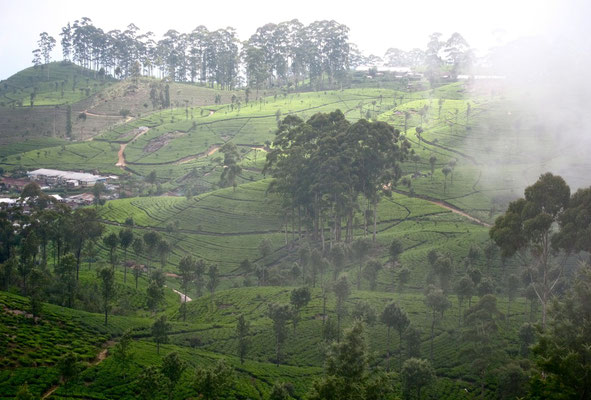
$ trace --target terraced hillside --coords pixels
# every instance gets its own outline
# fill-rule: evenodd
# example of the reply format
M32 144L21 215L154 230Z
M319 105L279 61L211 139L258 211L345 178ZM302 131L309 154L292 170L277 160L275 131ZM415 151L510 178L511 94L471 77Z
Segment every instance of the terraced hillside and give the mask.
M340 311L342 328L352 325L356 309L369 305L378 315L391 300L403 307L418 335L418 348L423 358L430 358L439 378L426 392L427 396L445 399L476 398L483 381L486 388L483 398L494 399L497 379L477 373L468 352L470 346L454 285L468 273L482 284L479 299L490 293L496 294L499 313L492 313L497 330L491 336L491 351L516 356L522 349L517 330L523 322L535 320L536 309L524 289L512 294L500 289L517 266L503 261L490 245L487 228L508 201L519 195L539 165L516 149L501 160L496 138L517 128L496 99L459 83L426 92L407 93L382 89L352 89L324 92L279 94L246 103L239 93L226 92L219 105L219 91L185 85L170 85L174 108L156 111L148 101L153 81L121 82L81 101L88 113L116 118L118 108L130 104L128 120L110 127L90 141L67 144L41 141L7 147L0 164L7 169L44 166L137 175L141 180L155 172L155 181L168 190L198 185L201 195L138 197L113 200L97 208L107 235L131 228L135 238L154 230L171 244L171 253L161 257L152 251L115 250L116 259L144 264L155 270L161 263L168 287L161 309L155 314L147 306L148 277L142 273L137 290L130 276L123 284L123 266L117 262L115 278L118 285L111 326L100 328L101 315L49 307L38 325L26 314L27 300L1 292L5 327L0 339L8 343L6 363L0 369L0 391L14 396L17 387L27 381L35 395L51 392L51 398L138 398L143 374L147 366L160 366L165 355L174 351L187 365L173 398L193 397L194 369L224 359L235 369L237 380L226 398L266 398L275 381L292 383L294 398L304 398L315 378L321 376L327 343L323 335ZM269 181L260 174L279 119L290 113L306 117L340 108L350 120L369 118L391 122L413 145L413 153L403 165L404 173L391 198L380 199L377 215L377 240L363 260L356 257L353 245L331 243L327 223L325 248L310 236L311 227L300 228L281 207L281 199L268 192ZM311 301L301 309L301 321L287 333L282 365L276 367L273 326L267 312L269 303L289 304L291 291L304 283L311 286ZM194 281L189 287L186 322L179 309L180 261L187 254L219 268L220 278L206 296ZM406 359L409 345L377 320L367 328L372 367L388 366L387 336L393 335L391 364L398 366L399 350ZM449 308L439 314L426 303L425 288L441 279L431 258L434 250L449 256L451 272L448 292ZM243 170L236 188L216 189L222 169L220 147L229 141L238 146ZM45 350L46 345L76 351L84 363L83 371L68 384L59 384L55 350ZM159 356L148 327L159 314L173 321L169 344L162 344ZM112 348L124 329L132 328L131 361L123 368L112 350L103 353L102 346ZM236 322L241 313L250 323L250 347L244 364L237 357ZM352 289L344 304L337 307L333 284L338 274L346 275ZM354 221L353 238L364 239L364 201L360 198ZM299 251L308 247L319 252L321 261L313 274ZM90 266L80 274L84 288L96 284L96 270ZM403 250L397 262L392 261L388 249L394 238L399 240ZM97 241L99 265L106 265L110 252L103 241ZM13 334L18 331L40 333L37 342ZM475 294L464 299L463 307L479 302ZM374 282L366 265L378 265ZM550 138L539 144L546 149L557 145ZM339 261L330 248L344 248ZM515 149L529 131L509 144ZM41 365L47 373L34 373L32 365ZM518 178L507 179L513 173L530 168ZM65 330L77 333L78 342ZM493 359L491 369L502 365ZM400 378L393 376L397 390Z
M263 180L239 186L234 192L232 188L218 190L189 199L174 197L136 198L111 201L100 209L101 217L111 230L117 231L123 228L126 218L133 218L136 234L141 235L149 230L159 231L173 245L174 249L168 260L167 271L178 273L177 267L179 259L189 254L202 259L209 263L218 265L224 278L222 285L226 287L242 284L245 277L238 265L245 259L278 268L278 280L297 258L292 249L305 241L304 237L299 238L297 229L284 219L277 197L266 193L268 181ZM428 252L433 249L445 250L460 262L474 243L484 243L487 239L487 228L445 208L427 201L402 195L395 195L392 199L384 198L378 208L378 243L384 250L394 237L400 239L405 249L400 263L412 269L411 286L420 288L428 273L426 262ZM389 290L397 285L395 269L385 269L379 273L379 288ZM262 241L267 239L272 243L272 254L262 258L259 248ZM354 232L357 237L363 237L363 226L358 225ZM376 252L384 262L388 259L384 251ZM352 264L349 271L356 276L358 270ZM463 269L457 268L457 274L463 273Z

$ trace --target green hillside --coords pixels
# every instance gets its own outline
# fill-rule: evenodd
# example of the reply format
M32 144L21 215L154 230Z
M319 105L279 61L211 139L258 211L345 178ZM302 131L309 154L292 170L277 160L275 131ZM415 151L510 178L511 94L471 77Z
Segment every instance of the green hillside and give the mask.
M241 90L225 90L148 78L105 80L76 66L53 63L45 69L28 69L2 82L0 112L0 165L9 175L40 167L119 174L118 198L83 210L94 212L103 231L78 248L86 229L66 210L2 214L2 233L13 256L0 265L0 319L0 398L12 398L25 383L36 398L143 399L148 367L160 368L167 354L176 353L185 366L175 390L154 385L155 398L187 399L197 396L195 377L200 368L210 368L223 358L237 378L222 398L267 399L278 381L291 384L291 398L306 399L316 379L325 376L331 343L360 318L365 319L368 366L376 373L391 368L392 399L403 397L400 361L417 356L430 362L438 379L423 390L423 398L454 399L499 398L507 366L518 366L522 379L536 376L535 358L528 350L537 337L532 324L541 320L537 297L522 269L523 260L503 254L489 236L491 224L547 168L572 173L565 160L583 170L590 166L584 150L568 154L557 135L543 135L529 127L537 116L509 101L504 93L484 91L473 82L447 84L430 90L408 92L367 86L323 91L262 90L258 98ZM336 240L337 221L329 207L321 212L320 226L288 206L290 199L270 190L271 176L261 174L281 120L291 114L306 120L316 114L340 109L350 123L363 119L390 123L411 146L394 185L379 185L392 196L380 196L376 213L376 241L372 242L373 216L370 199L359 193L351 205L351 240ZM288 318L281 360L277 360L274 325L269 315L270 304L290 304L293 289L310 287L311 300ZM233 187L220 188L224 165L223 144L235 144L240 172ZM65 308L67 288L63 260L67 252L78 254L82 263L72 288L71 308ZM399 305L413 330L388 329L380 315L391 301ZM42 292L45 304L38 320L30 313L37 287L28 280L39 268L46 280ZM248 352L243 363L238 355L237 321L241 315L250 323ZM109 323L104 327L102 272L113 269L114 286L107 303ZM67 382L61 380L63 356L71 351L78 358L79 373ZM157 346L151 327L163 315L171 324L168 340ZM581 257L565 258L565 277L556 288L562 294L567 290ZM201 272L188 276L181 266L190 257L203 263ZM65 138L66 102L72 106L73 138ZM123 359L118 344L129 329L131 358ZM60 81L72 86L75 78L77 89L61 96ZM338 286L346 278L348 295L338 301ZM169 96L170 104L164 108L155 97ZM134 240L122 245L125 233L142 245L136 249ZM26 101L35 89L35 105L27 107ZM148 236L155 233L158 240L150 248ZM191 299L183 306L181 291ZM432 305L436 294L443 303ZM330 204L328 196L317 200ZM391 87L405 88L401 81Z

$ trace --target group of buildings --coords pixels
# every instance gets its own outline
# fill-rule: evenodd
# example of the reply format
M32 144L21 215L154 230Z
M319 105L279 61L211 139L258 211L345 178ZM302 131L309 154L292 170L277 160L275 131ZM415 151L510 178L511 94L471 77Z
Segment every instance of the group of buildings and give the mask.
M113 192L114 184L119 177L113 176L107 176L95 175L90 173L49 169L43 168L27 172L27 178L21 178L5 177L0 180L0 190L5 192L20 193L26 185L32 182L36 182L45 191L59 190L61 189L76 190L75 194L65 197L55 194L49 195L58 202L62 202L74 207L92 204L95 199L93 193L84 192L85 188L90 188L99 183L104 184L106 189ZM6 197L0 199L0 207L9 207L20 204L24 200ZM116 194L104 196L107 198L113 198Z

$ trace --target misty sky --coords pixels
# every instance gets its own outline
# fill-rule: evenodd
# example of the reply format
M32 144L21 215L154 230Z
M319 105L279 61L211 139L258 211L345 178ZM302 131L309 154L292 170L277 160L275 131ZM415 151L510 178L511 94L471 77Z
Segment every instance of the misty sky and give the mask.
M373 54L382 56L390 46L407 50L415 47L424 48L431 32L442 32L446 38L455 31L460 32L482 55L492 46L523 36L541 34L548 26L548 22L556 13L559 0L498 0L494 1L466 0L447 1L427 0L353 2L312 0L283 1L231 0L206 2L202 0L184 1L169 0L159 1L103 0L99 1L63 0L0 0L0 79L4 79L30 65L39 33L45 31L59 40L59 33L62 26L84 16L91 18L95 25L105 30L122 29L132 22L142 30L155 32L157 40L168 28L187 33L201 24L212 30L229 26L236 28L240 39L245 41L260 26L270 22L276 23L296 18L305 24L322 19L333 19L350 27L350 38L366 55ZM61 48L57 45L54 58L61 58Z

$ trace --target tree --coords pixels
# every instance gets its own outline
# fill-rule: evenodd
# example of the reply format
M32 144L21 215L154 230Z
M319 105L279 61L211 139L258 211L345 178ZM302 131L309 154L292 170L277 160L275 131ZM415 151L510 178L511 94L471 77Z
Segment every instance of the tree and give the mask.
M150 310L155 313L159 305L164 299L164 277L161 271L155 270L150 277L150 279L147 290L147 305Z
M104 184L100 182L97 182L93 187L92 191L94 199L93 201L96 207L101 204L101 194L105 192L106 188Z
M405 266L401 267L398 272L398 277L400 289L402 291L405 285L409 282L411 273L409 269Z
M38 183L34 182L31 182L26 185L25 186L21 192L20 197L21 199L32 198L36 198L44 195L43 190L42 192L41 188Z
M149 231L149 232L144 233L143 238L144 243L146 252L148 253L148 258L152 263L152 257L154 252L157 248L157 246L161 239L161 237L157 232L153 231Z
M150 184L155 184L157 179L157 175L155 170L153 170L145 177L145 181Z
M30 310L33 317L33 321L36 323L39 316L42 313L43 305L42 299L43 301L45 287L47 286L48 281L47 272L38 267L34 267L31 271L29 275L29 292Z
M404 337L406 342L407 358L420 358L421 352L420 350L421 346L421 333L418 329L411 325L405 330Z
M333 246L342 240L343 221L346 241L352 241L355 206L360 195L367 199L366 216L366 229L373 210L374 242L377 231L377 205L382 194L391 195L391 188L400 180L401 172L399 164L408 152L409 143L401 140L399 131L384 122L372 122L361 120L351 125L339 109L329 114L318 113L305 121L294 115L289 115L283 119L276 134L272 149L268 153L264 172L273 175L270 191L279 193L284 199L286 216L296 210L300 211L308 209L305 217L313 228L313 236L325 243L325 229L327 220L332 220L330 240Z
M125 229L120 231L119 230L119 235L120 245L124 251L124 283L126 282L127 264L127 250L132 244L134 240L134 235L132 229Z
M215 292L215 290L219 283L219 275L218 268L216 265L212 265L208 267L207 276L208 274L207 288L210 292L212 299Z
M56 44L56 40L51 36L46 33L48 32L43 32L39 35L40 37L38 43L39 48L43 57L45 64L49 64L51 57L51 52Z
M541 176L536 183L526 188L524 198L511 202L505 214L497 218L494 225L489 231L491 239L501 248L503 257L520 256L522 264L527 265L531 284L542 307L542 329L546 324L547 305L562 275L563 264L556 266L552 253L551 238L553 225L560 220L561 215L569 203L570 188L561 177L546 173ZM525 258L527 250L531 259L531 263Z
M72 114L71 105L67 105L66 110L66 125L65 129L66 137L71 139L72 137Z
M425 296L425 303L431 311L431 326L430 349L430 359L433 359L433 349L434 329L436 324L439 320L443 318L444 313L451 305L451 304L441 289L438 289L431 285L426 289Z
M465 314L465 320L463 337L468 346L462 350L463 355L469 360L474 371L479 375L481 383L481 395L484 396L485 375L495 358L497 358L497 353L494 347L494 337L498 331L498 320L503 317L496 307L497 302L494 296L489 294L482 297L478 303L468 309Z
M171 329L171 325L167 321L166 316L162 315L157 319L152 326L151 332L155 342L157 345L157 352L159 355L160 344L164 344L168 343L168 334Z
M446 55L446 59L447 63L452 65L451 74L452 79L457 79L458 74L470 67L472 60L472 53L466 40L458 33L455 31L445 43L443 50Z
M55 272L59 279L59 286L66 305L71 308L73 305L78 286L76 278L76 261L74 257L70 252L61 258L55 268Z
M410 358L404 362L401 373L401 378L404 397L406 399L410 399L411 392L415 391L417 400L421 398L421 390L432 383L436 379L434 370L428 360L414 358Z
M472 280L469 276L465 275L458 281L454 288L458 301L458 312L459 326L461 326L462 314L462 306L465 299L471 299L474 294L475 289L474 284Z
M130 346L133 341L132 334L132 330L126 330L114 347L113 357L117 363L121 368L125 375L127 370L127 366L133 358L133 354L131 354L130 350Z
M144 251L144 242L142 237L138 237L134 239L132 246L132 248L136 256L136 260L139 260Z
M373 259L368 261L365 266L363 270L363 274L365 278L369 281L369 286L372 291L376 289L377 285L377 279L379 271L382 269L382 264L377 260Z
M432 155L429 159L430 168L431 172L431 179L433 179L433 178L435 167L437 160L436 156Z
M536 389L532 394L540 398L565 399L587 399L591 394L591 365L589 361L591 338L591 327L589 323L591 316L591 266L588 263L581 265L573 285L568 291L563 301L554 301L548 313L548 323L545 330L540 335L537 343L533 348L533 352L536 357L536 362L543 375L534 379L531 387Z
M446 166L442 168L442 172L444 175L444 195L446 192L446 188L447 188L446 184L447 180L447 177L452 171L451 167L447 166Z
M88 269L91 269L92 263L92 262L96 261L96 258L99 253L99 252L96 245L96 241L94 240L87 240L82 251L82 256L85 257L88 263Z
M514 274L512 274L507 277L506 289L508 300L507 311L506 318L509 323L510 315L511 303L513 302L517 294L517 292L520 286L520 279Z
M153 399L157 396L161 389L162 385L162 375L156 366L152 365L151 366L145 367L139 375L138 378L138 385L139 393L143 398L148 399Z
M236 185L236 179L242 171L242 169L239 164L240 159L240 155L235 144L231 142L227 142L220 148L220 152L224 153L223 169L220 178L220 187L227 187L232 186L235 191Z
M522 368L517 363L511 363L505 365L495 372L498 378L497 391L496 389L497 395L500 400L510 400L522 398L528 393L528 383L529 378Z
M364 301L358 301L355 305L353 310L351 314L354 320L359 320L363 322L369 326L373 326L377 319L376 311L368 302Z
M99 239L103 233L104 227L100 222L97 212L90 208L80 208L73 212L70 220L70 224L66 229L76 257L76 280L78 280L82 253L85 243ZM109 249L113 241L119 241L116 238L110 237L107 246ZM112 252L110 254L112 257Z
M520 353L523 357L527 357L530 351L530 347L535 341L536 337L536 333L535 329L533 325L529 323L524 323L520 328L518 334L519 339L520 343Z
M195 262L194 267L193 275L194 277L194 281L193 281L196 287L196 293L199 298L202 294L202 289L204 285L203 278L206 269L206 265L204 261L200 259Z
M450 280L453 273L453 267L451 258L448 256L439 256L433 265L433 271L438 278L439 282L439 287L443 290L444 294L448 292L450 284Z
M80 371L80 367L79 363L75 354L71 352L67 352L63 357L61 357L57 364L57 368L60 374L61 379L63 383L67 385L69 382L77 377Z
M191 256L184 256L179 263L179 267L181 287L183 294L181 300L185 306L182 307L183 321L187 320L186 319L186 310L187 294L189 286L193 279L193 275L195 268L195 259Z
M380 372L370 373L368 366L368 355L363 322L357 320L350 329L346 330L343 339L340 343L333 343L328 353L325 365L325 376L315 381L308 396L308 400L375 400L387 398L392 389L390 382L393 378L388 375Z
M331 342L336 341L339 336L339 333L337 325L334 319L330 315L323 324L322 329L322 339L327 343Z
M554 250L562 250L571 253L575 253L583 251L589 253L591 252L591 235L589 235L591 228L591 188L580 189L571 196L567 207L559 216L558 221L560 229L552 238L552 246Z
M246 355L250 344L249 337L248 339L249 334L250 324L245 318L243 314L241 314L238 319L236 329L236 333L238 341L237 350L239 359L242 365Z
M101 287L101 292L103 300L103 308L105 315L105 327L108 322L108 312L110 309L110 302L114 294L115 289L114 284L114 274L113 269L103 268L98 271L98 275L100 279Z
M104 245L108 248L109 252L109 260L111 264L113 272L115 269L116 259L115 250L119 244L119 239L117 235L118 234L112 233L107 236L103 237L103 241Z
M294 334L296 333L296 329L300 318L300 313L301 309L307 305L311 299L310 289L307 287L303 287L301 288L293 289L291 293L290 300L292 307L292 318L294 329Z
M351 293L351 287L347 277L343 274L334 284L334 291L336 298L336 307L335 311L337 316L337 323L338 335L337 340L341 339L340 338L341 324L341 319L345 316L347 311L346 306L346 302L348 298Z
M165 266L167 261L167 258L172 249L168 241L167 241L163 239L158 242L157 247L157 249L156 247L157 252L160 257L161 268L164 269Z
M292 400L292 395L293 387L289 384L281 382L275 382L272 388L269 396L269 400Z
M182 374L186 368L186 364L181 360L176 352L173 352L168 354L164 357L162 366L161 367L161 373L166 379L166 387L168 394L169 399L172 399L174 395L174 391L177 384L180 379Z
M396 238L392 240L388 249L388 253L390 258L390 261L394 264L398 263L399 257L402 253L404 251L402 243L400 240Z
M194 382L194 389L206 400L213 400L221 398L223 395L227 394L228 390L232 385L235 380L234 370L222 359L218 361L215 365L207 369L199 368L197 369Z
M390 302L384 309L379 320L387 326L387 370L390 370L390 350L391 346L390 339L390 329L392 328L397 330L399 334L399 355L400 369L402 366L402 336L404 332L410 324L410 321L405 311L400 308L395 302Z
M275 360L277 367L280 363L281 359L281 347L288 335L287 326L288 321L292 318L292 313L289 305L273 303L269 305L268 314L273 323L273 332L275 337L276 347L276 360Z

